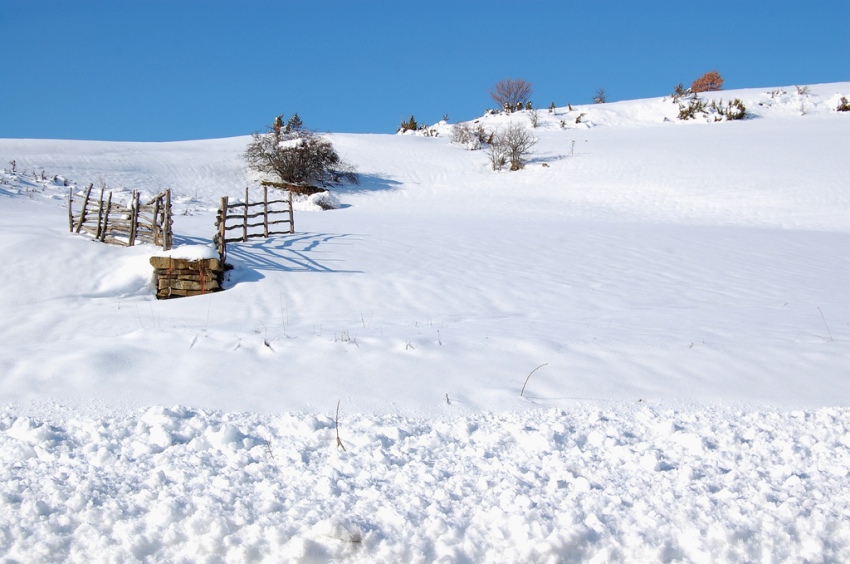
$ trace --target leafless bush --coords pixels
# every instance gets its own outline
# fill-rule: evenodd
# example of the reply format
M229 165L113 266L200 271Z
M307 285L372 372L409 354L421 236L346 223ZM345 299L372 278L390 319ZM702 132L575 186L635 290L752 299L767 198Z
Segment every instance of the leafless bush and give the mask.
M469 150L477 150L481 148L482 143L486 141L487 135L483 128L480 124L476 126L466 123L459 123L452 126L452 142L460 144Z
M490 96L500 107L513 109L520 105L519 109L522 109L528 102L533 92L532 84L522 79L515 79L508 78L500 81L490 90Z
M502 144L498 143L496 138L494 136L493 142L488 145L488 158L489 158L492 170L497 171L501 171L507 162L507 153L506 149Z
M800 99L800 111L801 115L807 115L807 99L810 94L810 90L809 86L795 86L798 95Z
M496 134L490 147L490 159L494 170L499 170L509 162L511 171L521 170L524 166L526 156L530 153L530 149L536 144L537 140L528 129L517 123L512 123L507 129Z
M607 96L603 88L599 88L596 92L595 96L594 96L593 100L595 104L603 104L607 102Z

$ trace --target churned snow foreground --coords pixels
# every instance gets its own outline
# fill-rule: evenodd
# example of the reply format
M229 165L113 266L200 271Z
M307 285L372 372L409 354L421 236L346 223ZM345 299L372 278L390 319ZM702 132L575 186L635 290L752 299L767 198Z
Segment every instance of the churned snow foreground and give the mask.
M682 123L670 97L541 111L534 134L539 140L523 172L492 172L486 154L451 143L448 123L431 128L438 136L332 134L335 148L361 172L361 186L337 189L332 212L310 202L298 203L295 235L231 246L226 291L196 298L156 302L149 259L158 248L106 246L68 232L65 197L90 183L105 184L120 198L137 189L147 196L171 187L175 209L175 256L209 257L216 205L222 196L240 198L253 180L239 157L249 138L170 143L0 140L0 254L4 267L0 314L0 561L365 562L850 561L850 292L850 161L850 115L834 111L850 83L712 93L745 101L753 119L715 124L713 115ZM528 112L483 116L470 125L494 130L531 119Z
M846 561L850 544L847 484L850 465L850 411L831 407L812 411L756 411L708 407L679 410L643 404L629 405L575 405L572 409L478 414L446 419L415 419L396 416L341 415L338 447L335 417L309 414L257 415L156 407L142 413L105 417L62 417L52 421L0 414L0 504L0 542L7 561L350 561L354 562L769 561Z

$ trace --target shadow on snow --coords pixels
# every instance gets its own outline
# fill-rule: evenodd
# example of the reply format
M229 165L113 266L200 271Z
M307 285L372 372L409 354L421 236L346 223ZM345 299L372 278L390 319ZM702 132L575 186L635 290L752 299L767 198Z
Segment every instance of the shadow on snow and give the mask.
M361 192L375 192L390 191L400 187L403 183L373 174L357 174L360 181L360 185L347 183L331 187L331 191L338 194L349 194Z
M262 271L297 272L352 273L361 273L361 271L343 269L336 267L345 260L337 258L329 251L322 248L334 244L344 244L353 236L346 234L300 233L291 235L275 236L265 240L252 240L242 243L232 243L228 245L226 262L235 268L228 272L228 286L242 282L254 282L264 278Z

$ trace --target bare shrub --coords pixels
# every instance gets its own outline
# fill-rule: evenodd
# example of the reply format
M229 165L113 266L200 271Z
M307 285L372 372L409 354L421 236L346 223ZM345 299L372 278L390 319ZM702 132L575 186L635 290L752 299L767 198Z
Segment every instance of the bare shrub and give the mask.
M511 172L524 168L526 155L530 154L530 150L538 141L527 128L517 123L512 123L507 129L496 134L490 147L490 158L494 170L500 170L504 165L509 163Z
M520 105L519 109L522 109L528 102L533 92L533 88L531 83L522 79L515 79L507 78L500 81L493 86L489 93L491 97L500 107L513 109Z
M721 90L724 82L718 71L714 70L706 73L692 83L690 90L695 93L711 91L717 91Z
M462 145L469 150L477 150L481 148L481 145L487 137L481 125L475 126L465 123L458 123L452 126L452 142Z
M607 102L607 96L603 88L599 88L596 92L595 96L594 96L593 100L595 104L603 104Z
M501 144L496 142L495 136L490 144L489 142L487 152L490 162L492 170L497 171L501 171L507 162L507 155L506 148Z

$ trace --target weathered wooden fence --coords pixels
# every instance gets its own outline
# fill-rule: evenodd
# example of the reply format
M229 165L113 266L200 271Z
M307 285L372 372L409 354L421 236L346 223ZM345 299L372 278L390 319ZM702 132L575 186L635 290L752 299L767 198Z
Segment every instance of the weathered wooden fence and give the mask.
M222 197L216 221L217 232L214 239L222 261L226 258L226 243L241 242L247 242L249 238L267 238L272 235L294 233L294 219L292 205L292 193L287 191L285 197L269 200L268 187L262 185L262 202L250 202L248 188L245 189L245 197L244 202L231 204L226 196ZM236 234L229 233L235 230Z
M128 246L133 246L137 243L150 243L161 246L165 250L169 250L173 244L171 195L170 190L164 191L145 204L141 204L139 193L133 190L131 201L126 205L112 201L112 192L105 201L103 187L98 197L92 198L92 185L89 184L82 199L79 214L75 214L74 207L75 196L72 189L69 193L68 210L70 231L78 233L83 232L91 234L98 240L107 243Z

